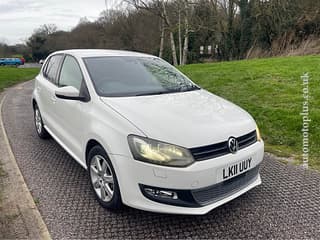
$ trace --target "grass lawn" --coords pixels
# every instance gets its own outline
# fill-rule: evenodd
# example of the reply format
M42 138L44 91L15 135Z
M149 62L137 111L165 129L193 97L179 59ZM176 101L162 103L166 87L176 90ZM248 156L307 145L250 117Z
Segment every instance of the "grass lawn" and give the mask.
M1 91L5 88L17 83L27 80L33 79L39 72L39 68L25 68L7 67L0 67L0 91Z
M320 169L320 60L320 56L305 56L301 57L287 57L239 61L188 65L179 68L195 82L212 93L223 97L233 102L247 110L256 120L266 144L266 151L274 153L280 156L295 156L296 159L302 161L302 116L301 116L303 100L303 86L300 76L305 73L309 73L310 78L309 83L309 117L311 120L309 131L309 163L313 168Z

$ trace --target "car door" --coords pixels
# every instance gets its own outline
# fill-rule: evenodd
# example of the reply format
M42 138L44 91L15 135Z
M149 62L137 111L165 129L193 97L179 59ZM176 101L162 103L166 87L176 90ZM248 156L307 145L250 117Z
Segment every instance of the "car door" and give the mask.
M58 136L72 153L76 155L81 160L82 147L83 143L82 143L84 131L88 122L88 112L90 103L88 101L90 100L83 101L58 98L56 103L57 115L57 120L59 127L60 131ZM84 95L89 96L89 95L83 76L82 72L79 65L77 61L74 57L70 55L66 55L61 68L58 85L61 87L72 86L79 90L80 95L86 94Z
M43 69L41 74L37 76L36 86L35 87L39 97L38 104L45 126L53 133L56 134L57 130L56 118L55 104L57 99L55 95L55 91L57 90L57 78L63 56L62 54L57 54L59 55L54 55L50 57L46 63Z

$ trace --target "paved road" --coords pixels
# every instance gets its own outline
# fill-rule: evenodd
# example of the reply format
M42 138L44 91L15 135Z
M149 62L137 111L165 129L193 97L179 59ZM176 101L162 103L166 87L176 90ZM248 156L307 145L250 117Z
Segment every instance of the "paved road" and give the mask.
M32 90L32 81L21 87L9 90L2 113L10 141L19 166L30 190L38 203L39 209L53 238L182 238L238 238L242 239L291 238L320 238L320 174L313 171L305 171L296 167L284 165L274 160L269 156L265 157L261 172L263 184L235 200L216 209L204 216L179 216L150 213L132 209L128 207L117 213L112 213L100 207L95 200L89 188L89 182L85 171L56 143L52 140L45 141L38 139L34 130L30 97Z
M24 65L20 65L19 68L40 68L42 65L38 63L25 63Z

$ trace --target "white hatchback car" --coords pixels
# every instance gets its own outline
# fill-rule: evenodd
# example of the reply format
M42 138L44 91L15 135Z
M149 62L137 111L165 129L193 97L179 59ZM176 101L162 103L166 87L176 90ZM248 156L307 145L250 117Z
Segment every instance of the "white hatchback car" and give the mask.
M99 50L67 50L53 53L48 57L35 81L33 100L35 126L39 137L45 138L50 135L83 167L87 169L93 191L101 206L111 209L118 209L123 204L139 209L157 212L181 214L205 214L214 208L239 196L261 183L259 167L264 155L264 145L255 122L251 116L239 107L199 87L175 68L160 58L149 55L125 51Z

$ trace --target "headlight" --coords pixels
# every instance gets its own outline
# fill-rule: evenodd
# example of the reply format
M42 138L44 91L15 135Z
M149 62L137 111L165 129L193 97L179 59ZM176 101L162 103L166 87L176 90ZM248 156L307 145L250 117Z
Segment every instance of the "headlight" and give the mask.
M259 128L257 127L256 127L257 141L262 141L262 139Z
M176 167L184 167L189 165L194 162L194 160L191 154L187 149L177 146L158 141L143 137L133 136L135 135L129 135L128 138L129 146L134 158L134 159L155 164Z

